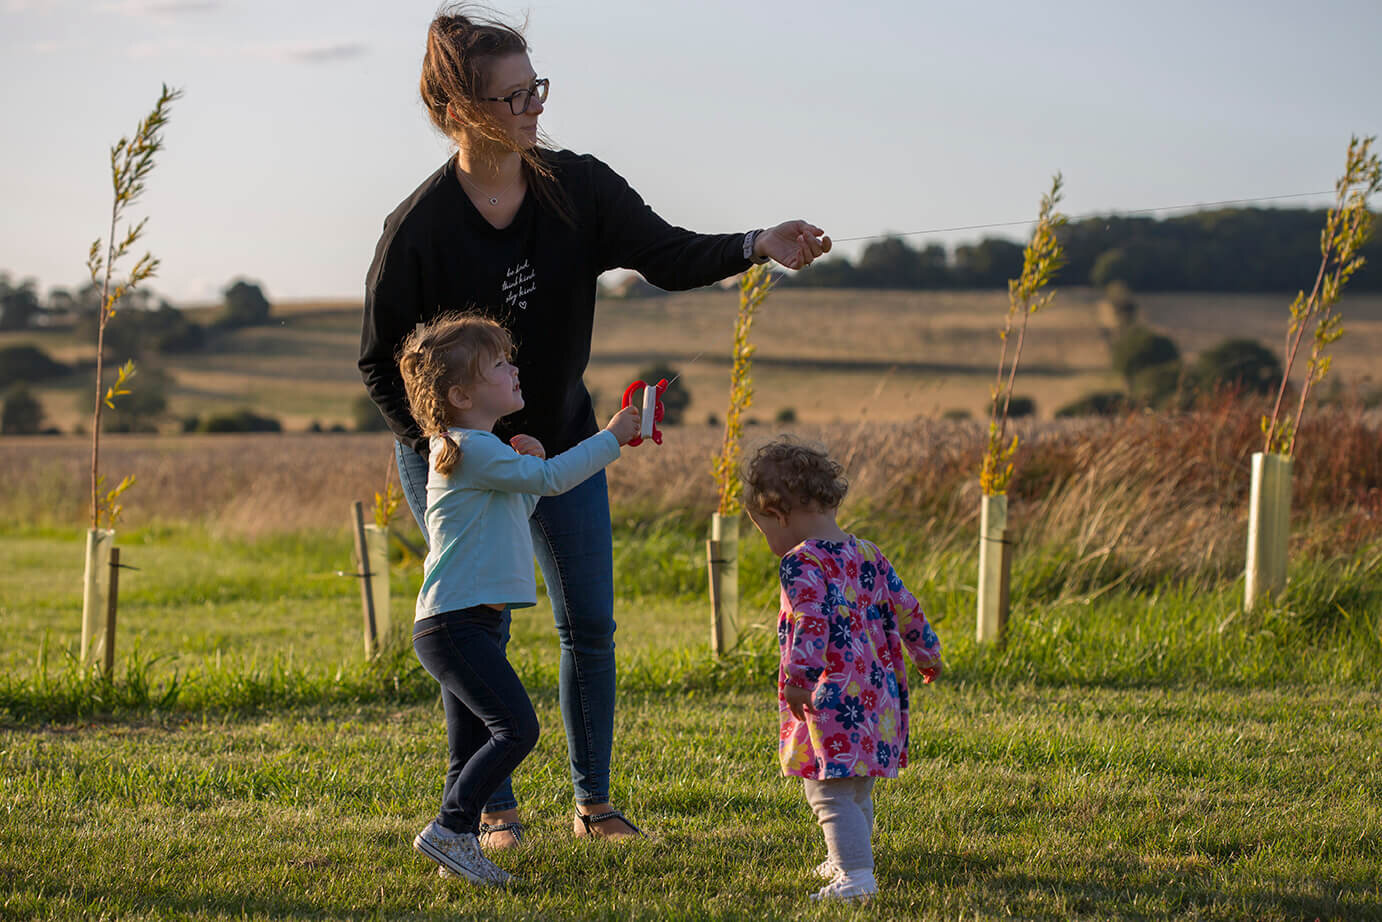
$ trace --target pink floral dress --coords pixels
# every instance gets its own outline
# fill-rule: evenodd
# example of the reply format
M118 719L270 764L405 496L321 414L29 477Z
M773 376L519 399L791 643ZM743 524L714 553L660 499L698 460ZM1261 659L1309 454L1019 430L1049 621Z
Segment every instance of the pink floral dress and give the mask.
M941 663L940 642L917 602L879 549L871 543L851 536L847 542L804 541L780 560L781 608L779 620L779 756L783 774L819 780L860 776L893 777L906 765L909 709L904 646L928 683ZM782 691L787 685L813 690L812 707L803 723L792 715Z

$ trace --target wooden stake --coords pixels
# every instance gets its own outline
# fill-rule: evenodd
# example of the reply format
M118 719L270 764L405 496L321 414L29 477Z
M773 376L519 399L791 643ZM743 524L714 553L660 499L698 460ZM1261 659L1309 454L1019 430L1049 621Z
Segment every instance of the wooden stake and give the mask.
M359 568L357 575L359 579L364 620L364 642L366 658L373 658L378 648L378 637L372 584L362 502L356 500L353 504L353 518L356 558Z
M109 579L105 617L103 672L108 680L112 675L114 663L119 582L120 553L118 547L111 547L109 554Z

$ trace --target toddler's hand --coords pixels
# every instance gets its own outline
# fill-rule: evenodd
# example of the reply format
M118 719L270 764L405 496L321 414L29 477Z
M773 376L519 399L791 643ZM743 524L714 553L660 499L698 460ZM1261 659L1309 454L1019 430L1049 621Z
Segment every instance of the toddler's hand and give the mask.
M783 695L794 717L800 721L806 721L807 712L814 713L814 709L811 705L812 690L789 685L783 687Z
M944 672L944 666L943 662L937 662L936 665L920 670L923 680L925 684L931 684L935 678L939 677Z
M524 434L519 434L511 438L509 444L519 455L529 455L542 459L546 458L545 449L537 438Z
M634 438L638 436L641 426L641 410L637 407L631 405L622 409L613 417L605 428L615 436L621 446L626 445Z

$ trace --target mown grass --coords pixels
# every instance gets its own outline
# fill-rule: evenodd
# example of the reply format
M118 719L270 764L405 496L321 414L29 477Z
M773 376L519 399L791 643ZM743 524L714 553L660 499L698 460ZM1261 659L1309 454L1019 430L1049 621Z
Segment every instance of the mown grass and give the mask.
M239 919L798 919L1111 918L1285 919L1382 917L1382 754L1382 593L1378 548L1364 546L1347 559L1297 561L1282 605L1243 616L1239 581L1137 587L1111 569L1099 588L1052 579L1058 550L1018 558L1011 638L1001 650L973 644L973 555L932 549L881 523L866 531L892 552L945 638L950 672L917 693L911 767L880 789L876 852L883 893L866 908L818 907L806 900L823 846L798 788L775 770L774 637L751 630L745 650L719 663L708 656L699 527L686 520L620 519L616 531L620 681L613 798L656 836L648 842L608 849L571 840L565 745L556 703L556 644L546 605L517 614L511 655L535 701L545 732L515 781L531 831L529 849L499 858L523 883L501 894L441 880L408 843L435 810L446 752L435 688L400 635L373 663L360 656L356 586L333 572L349 565L349 542L338 532L222 540L193 525L124 534L132 571L122 592L120 666L111 680L80 670L64 651L74 646L80 605L67 573L80 551L78 536L39 529L0 536L5 641L0 687L0 918ZM745 538L745 610L765 625L775 607L774 562L759 538ZM394 562L395 619L405 628L417 566Z
M590 848L571 840L565 748L556 707L557 644L547 604L516 613L511 657L537 704L545 734L516 780L532 830L531 849L500 859L525 881L507 894L441 882L408 843L435 808L445 753L436 690L406 643L418 563L397 548L392 573L394 637L375 661L363 660L359 606L344 518L349 500L381 488L388 447L377 437L113 441L107 462L141 477L119 538L124 563L115 675L79 669L82 457L66 440L0 443L0 805L0 918L686 918L1181 918L1226 919L1382 918L1382 751L1382 473L1376 424L1356 415L1321 419L1297 465L1290 586L1274 606L1241 612L1246 459L1257 438L1250 407L1215 412L1031 431L1013 494L1017 541L1010 636L1001 648L974 645L974 432L930 425L821 429L855 484L844 520L888 551L943 636L949 670L937 685L918 691L912 767L881 790L877 854L885 892L867 909L819 908L806 901L821 842L798 789L775 773L775 561L759 537L746 529L740 562L745 645L722 662L709 657L704 558L705 447L690 438L622 459L612 471L620 690L613 798L658 836L629 848Z
M1145 918L1253 919L1364 918L1381 915L1382 771L1375 742L1382 726L1376 693L1302 687L1257 690L1073 689L951 681L919 692L910 768L879 787L876 850L882 893L868 908L815 907L806 900L823 847L797 785L775 774L773 706L765 693L625 694L618 712L615 798L656 836L627 847L593 847L571 840L564 748L551 687L533 690L545 734L515 780L531 827L530 847L498 858L522 880L508 892L488 892L440 879L408 843L434 811L443 767L443 735L436 705L306 708L242 719L206 717L0 730L0 894L0 918L772 919Z
M388 653L372 663L363 660L358 590L350 576L351 548L345 534L283 535L256 541L212 539L201 530L161 528L155 535L128 534L122 558L141 568L122 577L116 678L108 680L78 667L75 656L80 626L80 586L66 575L82 552L78 536L39 532L0 537L0 615L7 627L0 659L0 716L23 723L107 714L148 714L172 710L244 713L305 705L422 701L432 694L432 684L412 657L406 636L420 573L416 560L396 561L392 574L394 634ZM996 649L973 642L975 554L962 548L931 551L884 531L862 530L889 550L944 637L951 674L959 680L1112 687L1159 685L1268 688L1283 680L1382 689L1382 545L1365 545L1346 557L1297 561L1288 591L1277 604L1243 615L1241 579L1224 579L1209 586L1168 580L1143 585L1115 561L1092 576L1059 548L1035 549L1016 561L1009 642ZM756 534L744 537L742 569L744 643L734 657L718 664L709 655L703 543L694 523L671 521L616 526L618 644L623 687L632 690L769 687L775 673L776 561ZM558 654L546 600L514 615L513 660L529 684L553 684Z

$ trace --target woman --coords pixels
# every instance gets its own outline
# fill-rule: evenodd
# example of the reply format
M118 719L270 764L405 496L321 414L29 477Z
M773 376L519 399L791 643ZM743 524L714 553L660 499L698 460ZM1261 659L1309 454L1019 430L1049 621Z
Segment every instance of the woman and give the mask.
M582 377L590 355L597 278L605 269L634 268L659 287L681 290L710 284L769 258L795 270L831 249L821 230L800 220L745 234L701 235L669 225L654 213L625 181L596 158L541 147L538 127L549 85L534 72L520 32L449 9L436 17L429 28L421 79L421 95L433 124L456 144L456 153L388 217L368 274L359 366L368 391L398 438L397 461L405 496L420 524L425 511L426 441L408 411L394 351L415 325L447 311L472 308L502 323L513 336L527 406L496 429L504 439L521 432L537 438L550 456L565 450L598 430ZM601 472L567 494L541 499L530 521L535 547L551 600L561 647L559 690L576 801L575 834L615 839L640 833L608 800L615 688L612 550L606 480ZM490 849L517 845L522 830L511 786L507 779L484 809L482 843Z

